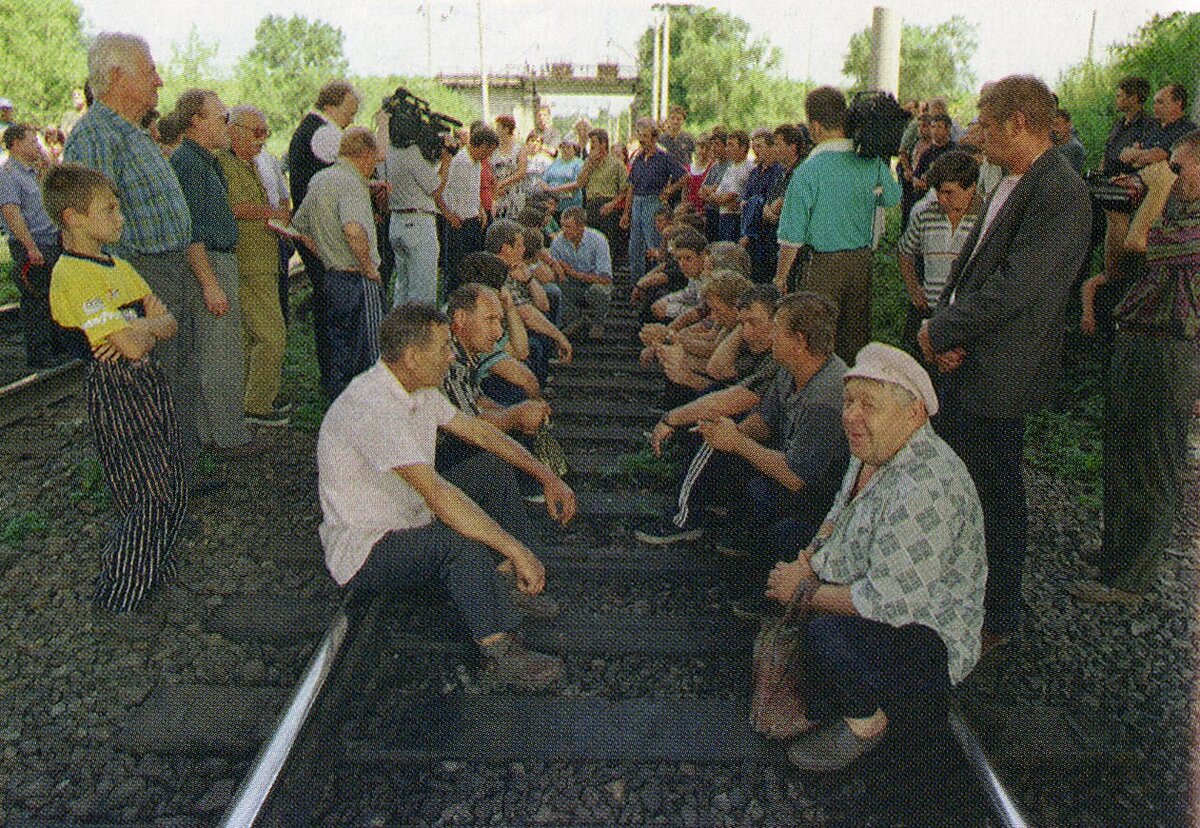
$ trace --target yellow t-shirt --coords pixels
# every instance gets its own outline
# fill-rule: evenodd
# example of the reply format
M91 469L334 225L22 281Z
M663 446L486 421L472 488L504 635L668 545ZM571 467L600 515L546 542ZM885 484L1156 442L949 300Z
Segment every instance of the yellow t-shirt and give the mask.
M52 317L61 327L82 330L93 348L104 342L109 334L126 328L133 319L143 315L141 300L153 292L128 261L113 257L111 262L74 255L64 251L52 271L49 296Z

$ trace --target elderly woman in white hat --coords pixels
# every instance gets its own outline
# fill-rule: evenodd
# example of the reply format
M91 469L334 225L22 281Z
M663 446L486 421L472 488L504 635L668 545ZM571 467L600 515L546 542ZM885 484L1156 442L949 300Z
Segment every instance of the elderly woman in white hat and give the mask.
M803 633L804 695L814 727L789 746L788 757L801 769L817 772L840 769L875 747L897 722L922 728L944 713L950 687L966 676L979 658L986 568L982 510L966 466L928 424L939 405L928 374L907 352L879 343L870 343L859 352L855 366L845 374L843 421L852 456L841 490L814 541L793 563L779 563L769 576L766 596L786 604L804 581L816 614Z

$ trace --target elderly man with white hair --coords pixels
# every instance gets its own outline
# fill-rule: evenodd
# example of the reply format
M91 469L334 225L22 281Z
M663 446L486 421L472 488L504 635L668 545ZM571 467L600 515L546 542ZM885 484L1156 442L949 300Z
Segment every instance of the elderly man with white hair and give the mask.
M789 759L802 770L821 772L841 769L878 745L891 724L927 726L944 713L950 686L964 678L979 659L986 571L982 509L967 468L928 423L939 407L929 376L910 355L894 347L872 342L859 352L855 366L845 373L843 423L853 456L836 499L813 543L792 563L779 563L768 577L767 597L786 604L799 594L817 612L803 634L804 682L811 728L788 747Z
M177 320L178 334L156 346L155 354L171 382L186 457L193 464L199 453L198 426L199 375L195 352L195 318L202 288L189 262L188 250L201 243L194 241L189 207L174 171L148 133L139 125L144 115L158 104L158 89L163 85L145 39L133 34L105 32L96 36L88 51L89 86L95 95L95 102L72 130L64 149L64 159L102 171L115 183L124 223L120 241L111 252L129 261ZM218 289L211 294L210 312L226 312L229 299ZM192 494L201 494L219 485L211 480L192 485Z

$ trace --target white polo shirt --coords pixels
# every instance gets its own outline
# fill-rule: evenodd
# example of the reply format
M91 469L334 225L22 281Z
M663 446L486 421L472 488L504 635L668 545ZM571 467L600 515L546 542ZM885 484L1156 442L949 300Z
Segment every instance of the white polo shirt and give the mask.
M450 162L447 173L447 178L442 197L443 202L448 210L464 221L477 217L481 208L480 193L482 165L470 156L468 147L463 146Z
M392 469L415 465L434 465L437 429L450 421L458 411L438 388L421 389L409 394L381 360L353 380L326 413L318 438L319 496L324 519L319 529L329 571L339 586L349 582L364 564L374 544L387 532L429 525L435 517L423 497Z

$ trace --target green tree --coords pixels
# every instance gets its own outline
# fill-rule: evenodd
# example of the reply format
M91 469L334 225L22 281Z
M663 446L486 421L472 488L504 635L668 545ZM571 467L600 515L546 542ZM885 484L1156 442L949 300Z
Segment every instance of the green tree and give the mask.
M255 32L255 45L237 63L234 74L238 87L240 101L251 103L262 109L272 130L276 131L289 130L314 103L317 91L324 81L347 75L348 63L343 52L344 36L341 30L321 21L310 21L299 14L287 18L277 15L269 15L260 21Z
M379 108L383 98L391 95L398 87L403 86L413 94L428 101L433 110L450 116L467 124L480 117L480 107L463 95L429 78L390 75L386 76L359 76L351 79L363 96L363 109L358 120L365 122Z
M72 0L43 0L37 3L0 2L0 31L4 32L3 46L0 50L0 77L4 80L3 94L14 101L17 119L40 124L58 123L62 115L71 108L71 90L82 86L86 78L86 46L83 34L81 8Z
M227 97L231 84L227 74L217 67L216 58L220 44L203 40L199 35L197 27L193 24L184 43L171 43L171 59L159 70L165 86L160 91L159 110L164 113L169 112L180 93L187 89L196 87L214 90L223 97Z
M973 93L975 80L969 66L978 45L975 27L962 17L957 15L935 26L929 27L903 24L901 34L899 96L901 100L916 98L923 100L940 94L960 103ZM869 28L858 32L851 37L842 72L853 80L852 91L868 89L870 76L871 32Z
M737 17L708 7L688 6L671 9L669 102L682 104L687 110L690 127L699 131L718 123L733 128L749 128L798 120L806 86L779 76L780 53L764 38L751 38L749 24ZM654 31L649 27L638 42L640 81L637 108L640 115L650 114L652 89Z

